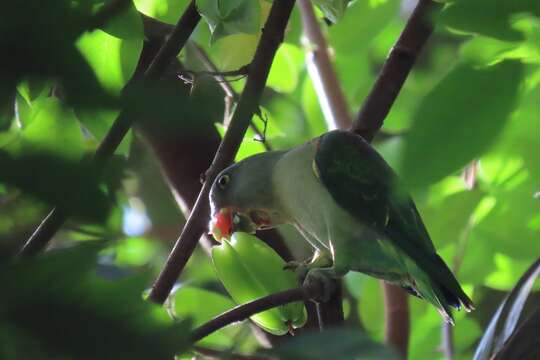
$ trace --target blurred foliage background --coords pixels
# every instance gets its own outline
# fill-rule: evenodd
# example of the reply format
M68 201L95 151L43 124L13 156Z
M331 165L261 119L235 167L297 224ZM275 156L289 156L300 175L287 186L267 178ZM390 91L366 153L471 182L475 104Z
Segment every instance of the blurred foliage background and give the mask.
M119 95L137 68L144 44L153 40L147 17L173 25L189 3L185 0L134 0L126 10L99 29L85 31L85 20L103 4L100 0L6 2L0 12L0 48L4 49L0 65L0 248L2 288L0 339L14 346L0 350L1 358L20 358L21 353L38 358L92 358L92 352L79 352L114 339L108 347L134 346L132 358L185 350L188 317L196 326L234 305L217 279L208 256L198 248L166 306L169 318L142 300L142 293L159 272L184 223L184 211L194 202L178 191L171 192L169 184L186 180L185 191L196 197L197 176L209 166L209 158L225 129L223 92L212 77L172 69L163 81L125 98ZM437 249L478 305L472 314L456 313L453 341L456 359L468 359L498 304L540 252L540 105L540 5L535 1L449 0L436 20L436 30L414 67L374 144L410 188ZM357 112L414 6L414 0L360 0L315 2L333 4L328 11L316 10L330 47L332 59L352 114ZM261 105L262 116L252 118L274 150L297 145L328 130L312 80L308 76L300 15L296 7L287 28L285 41L276 55ZM227 1L196 1L203 18L179 58L183 70L202 71L200 48L223 71L239 69L250 62L272 2L247 0ZM378 280L353 272L345 277L346 323L354 328L361 325L372 338L382 342L384 326L383 299ZM442 319L427 303L410 298L412 324L409 355L410 359L442 359ZM52 255L21 263L10 260L54 204L74 215L54 238ZM128 134L99 178L88 161L122 107L138 115L134 130ZM229 326L200 342L200 346L250 353L260 346L249 323ZM310 250L291 227L279 228L297 259L308 258ZM236 159L266 150L250 129ZM193 166L196 179L182 180L163 165L164 161L178 161L180 173ZM172 154L168 145L184 141L191 146ZM240 76L229 83L239 94L246 80ZM86 244L77 250L68 249L74 243ZM90 310L103 316L88 316Z

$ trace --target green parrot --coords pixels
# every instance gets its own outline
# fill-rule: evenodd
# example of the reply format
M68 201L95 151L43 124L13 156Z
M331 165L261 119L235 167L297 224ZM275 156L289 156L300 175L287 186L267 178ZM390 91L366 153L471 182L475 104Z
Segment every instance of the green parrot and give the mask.
M475 307L448 267L437 253L412 199L400 189L396 175L380 155L362 138L348 131L334 130L290 150L261 153L245 159L223 170L213 184L209 195L212 215L211 230L217 240L229 236L235 231L253 232L286 223L293 224L316 251L311 262L302 263L292 262L289 266L305 274L304 285L316 281L329 291L330 279L342 277L349 271L358 271L400 286L412 294L426 300L435 306L446 321L452 323L451 307L459 309L463 306L468 312Z

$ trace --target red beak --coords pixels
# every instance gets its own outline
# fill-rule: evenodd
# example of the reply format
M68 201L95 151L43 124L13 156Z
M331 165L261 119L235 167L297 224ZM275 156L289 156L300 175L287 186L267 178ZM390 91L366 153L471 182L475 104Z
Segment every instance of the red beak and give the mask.
M212 220L210 225L210 229L212 234L217 241L221 241L223 237L224 238L230 238L232 234L233 229L233 225L232 212L229 208L224 208L219 210Z

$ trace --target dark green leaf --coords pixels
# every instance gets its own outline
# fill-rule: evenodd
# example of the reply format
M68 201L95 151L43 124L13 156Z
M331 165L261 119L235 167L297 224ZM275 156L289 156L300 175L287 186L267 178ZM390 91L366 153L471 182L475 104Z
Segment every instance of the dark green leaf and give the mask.
M526 271L512 290L500 305L490 322L487 329L476 350L474 357L475 360L485 360L489 359L501 349L507 339L512 335L520 317L524 305L535 282L540 273L540 258Z
M20 81L24 79L40 80L45 78L58 80L62 86L61 92L69 103L87 106L98 104L114 105L114 100L103 91L91 69L74 46L74 42L83 31L91 15L90 10L79 6L72 6L72 2L68 0L59 0L44 2L37 0L5 2L0 13L0 48L10 49L10 56L1 58L0 67L0 76L3 80L0 90L0 104L2 104Z
M364 333L357 330L347 329L327 329L323 332L315 332L305 333L285 342L269 352L284 360L326 360L330 359L339 360L349 360L360 359L365 360L374 359L399 359L399 356L391 349L383 345L374 342Z
M110 202L106 195L100 189L96 174L92 166L87 163L67 160L47 154L24 154L15 156L0 150L0 169L5 169L0 172L0 181L12 185L33 196L54 206L58 206L72 215L99 221L106 218L110 207Z
M130 1L125 9L107 22L107 23L103 28L104 31L116 37L123 39L138 39L142 41L144 38L142 19L132 1ZM105 2L111 1L109 0Z
M143 300L142 292L148 279L135 278L112 282L97 278L91 271L96 265L98 247L92 244L65 250L51 252L38 258L20 260L0 267L0 278L3 288L0 316L0 338L3 344L0 355L4 359L24 359L30 355L40 359L172 359L174 354L187 347L188 331L185 324L171 325L161 309Z
M516 0L512 1L504 0L457 0L445 7L439 19L444 24L453 29L473 33L494 37L502 40L513 41L523 40L523 34L515 27L515 23L519 15L526 13L540 16L540 3L535 0Z
M216 316L236 306L236 304L229 298L217 293L199 288L187 286L183 286L172 295L174 315L180 320L191 319L194 327L198 326L210 320ZM198 345L225 348L229 348L235 345L233 339L238 332L239 326L232 326L220 330L211 334L200 341Z
M458 170L486 150L495 140L504 127L516 103L523 74L523 65L516 61L505 61L488 67L477 68L467 64L457 65L424 99L414 117L414 121L406 140L401 172L405 182L411 187L424 186L434 182Z

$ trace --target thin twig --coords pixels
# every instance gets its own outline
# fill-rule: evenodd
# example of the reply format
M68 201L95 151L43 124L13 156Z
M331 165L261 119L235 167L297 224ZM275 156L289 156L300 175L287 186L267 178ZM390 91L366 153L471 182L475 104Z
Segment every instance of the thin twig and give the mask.
M288 290L287 290L260 298L245 304L240 305L218 316L193 330L191 336L192 341L195 342L224 327L233 323L245 320L253 315L272 308L289 303L297 301L302 301L310 299L314 297L313 293L315 289L302 287Z
M153 79L157 78L163 74L168 66L184 46L187 40L200 20L200 16L195 6L195 1L192 1L174 28L172 32L148 68L144 73L143 77L147 79ZM55 234L61 227L69 216L61 209L55 207L41 223L28 240L19 253L23 256L30 256L39 252L45 248ZM97 170L102 169L105 163L113 154L129 130L134 119L128 116L126 111L121 111L104 138L98 147L94 156L94 164ZM135 74L133 80L137 75Z
M206 175L206 180L199 194L198 198L179 238L173 248L164 267L153 285L148 298L157 303L164 303L178 277L181 273L192 254L201 236L207 227L207 220L210 214L208 195L212 184L218 173L232 162L239 148L250 122L252 116L258 106L276 52L284 37L284 31L294 4L294 0L274 1L253 59L250 72L243 92L240 98L229 127L217 151L214 159Z
M202 48L199 45L192 41L187 44L208 71L213 72L219 74L219 71L217 67ZM239 95L232 87L229 82L225 80L221 75L217 75L216 79L220 85L227 97L232 99L233 101L237 103L239 99ZM272 149L271 145L266 141L265 131L261 131L253 121L250 122L250 127L261 141L266 151L271 151ZM263 121L263 116L258 106L255 114Z
M219 81L228 82L224 77L235 76L247 76L249 73L249 63L235 70L221 71L215 70L209 71L205 71L181 70L178 75L189 75L197 77L202 76L208 76L215 77Z

